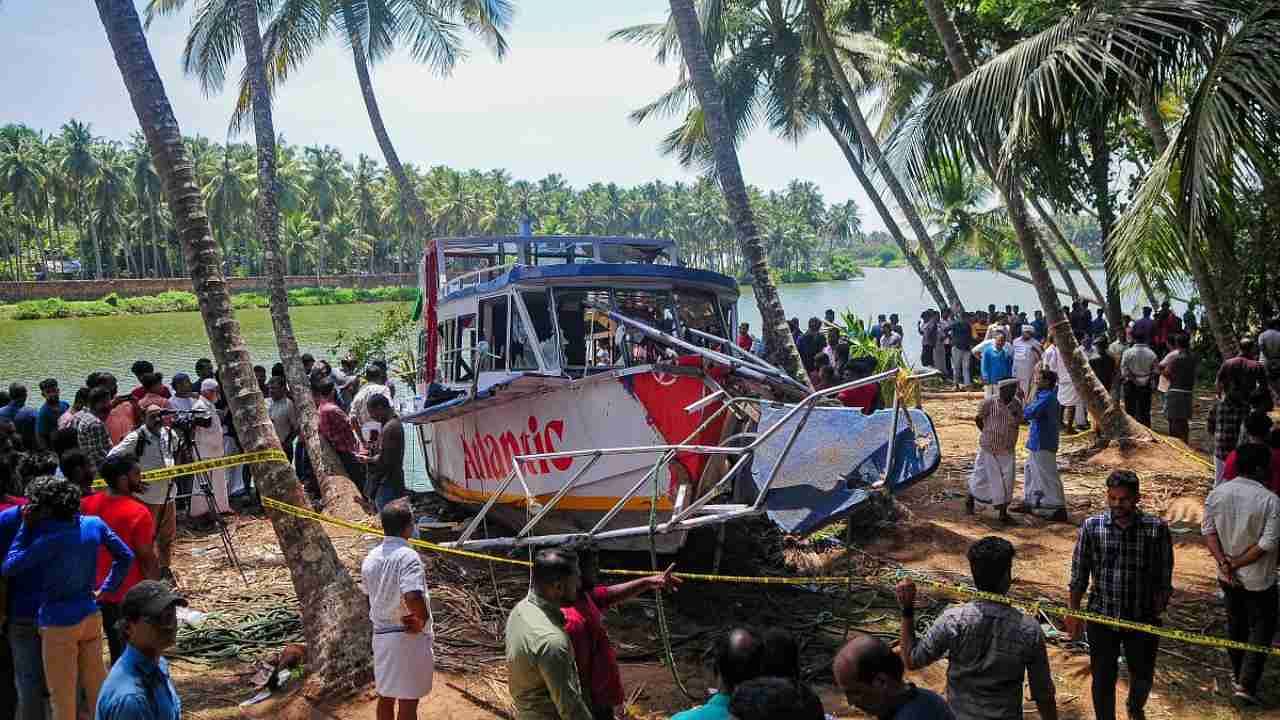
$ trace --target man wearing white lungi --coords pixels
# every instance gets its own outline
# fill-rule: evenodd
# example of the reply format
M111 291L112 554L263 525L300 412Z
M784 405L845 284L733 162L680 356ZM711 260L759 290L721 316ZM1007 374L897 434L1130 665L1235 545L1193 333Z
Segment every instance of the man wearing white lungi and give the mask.
M1057 399L1060 406L1065 412L1065 421L1062 426L1069 431L1075 426L1083 430L1088 428L1088 416L1087 409L1082 396L1074 386L1066 367L1065 358L1055 343L1046 349L1041 363L1042 367L1053 371L1057 377Z
M985 399L980 405L975 422L980 431L979 448L968 487L969 495L966 501L966 513L975 513L975 501L992 505L999 513L999 520L1004 523L1013 522L1006 510L1013 493L1015 466L1015 450L1019 428L1023 417L1022 393L1015 378L1008 378L998 383L997 396Z
M1040 362L1042 354L1041 344L1034 337L1034 327L1028 323L1021 326L1021 335L1012 343L1013 353L1013 370L1014 376L1018 381L1019 388L1027 398L1033 394L1035 386L1035 369Z
M416 720L419 700L431 692L433 677L433 629L423 565L417 551L406 542L412 536L414 521L408 500L403 498L386 504L379 514L386 539L369 553L362 565L363 584L370 601L370 618L372 622L375 687L378 695L377 720Z
M1063 486L1056 465L1056 454L1059 447L1059 404L1056 396L1057 376L1053 371L1043 368L1039 374L1035 398L1024 409L1024 418L1030 423L1026 447L1030 453L1024 469L1024 492L1023 505L1014 510L1041 514L1055 521L1068 522Z

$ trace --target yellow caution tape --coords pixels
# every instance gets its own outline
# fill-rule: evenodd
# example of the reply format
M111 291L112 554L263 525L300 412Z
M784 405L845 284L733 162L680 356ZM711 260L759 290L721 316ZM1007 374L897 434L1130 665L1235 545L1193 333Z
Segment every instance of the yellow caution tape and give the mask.
M379 528L326 515L262 496L261 501L264 507L287 514L305 518L363 533L378 536L384 536L384 532ZM407 541L413 546L434 552L480 560L498 562L528 567L531 563L526 561L452 548L417 539Z
M181 476L240 466L247 464L272 462L287 463L288 459L284 452L278 449L270 449L261 451L232 455L142 472L142 479L145 483L166 481ZM106 482L98 478L92 486L99 488L106 487Z
M1153 434L1157 440L1168 446L1192 461L1200 464L1208 469L1216 470L1215 464L1177 445L1170 439L1153 431Z
M934 580L917 572L899 571L898 577L911 577L914 581L962 598L982 599L1009 605L1035 617L1041 612L1062 618L1073 617L1126 630L1141 632L1194 645L1261 653L1280 656L1280 648L1253 645L1219 637L1119 619L1086 611L1041 602L1023 603L1002 595L980 591L966 586ZM673 576L686 581L737 584L799 586L826 585L845 585L853 580L884 588L892 588L892 581L858 576L806 576L792 577L770 576L741 576L676 572ZM262 497L264 507L284 513L376 536L385 535L380 529L319 513L269 498ZM412 538L409 543L418 548L443 554L527 567L531 564L527 561L452 548ZM602 574L642 577L654 575L653 571L601 569Z

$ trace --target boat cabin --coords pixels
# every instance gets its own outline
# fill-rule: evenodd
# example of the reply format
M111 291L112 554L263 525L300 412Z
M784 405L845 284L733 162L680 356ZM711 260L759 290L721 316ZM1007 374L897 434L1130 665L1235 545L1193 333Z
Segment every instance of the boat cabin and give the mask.
M435 332L439 334L440 383L453 389L489 385L525 372L579 378L596 373L655 362L667 351L618 326L606 313L611 310L666 332L683 336L687 327L726 339L736 325L737 282L725 275L681 266L674 241L618 237L549 236L503 236L479 238L448 238L436 240L436 266L439 270Z

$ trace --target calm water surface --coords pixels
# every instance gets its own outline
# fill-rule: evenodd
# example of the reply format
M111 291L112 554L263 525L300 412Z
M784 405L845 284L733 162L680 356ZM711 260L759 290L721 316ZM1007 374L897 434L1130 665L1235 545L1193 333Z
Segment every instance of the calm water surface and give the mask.
M177 371L193 372L196 358L213 357L198 313L169 313L152 315L34 321L0 320L0 383L23 379L32 389L44 377L58 378L67 400L92 370L110 370L120 379L123 390L136 384L128 369L135 359L150 359L167 378ZM847 307L863 318L896 311L901 317L908 357L918 356L920 344L914 321L933 302L909 269L867 269L862 280L782 286L781 295L787 315L801 318L802 323L830 307L840 311ZM372 327L389 306L384 304L297 307L290 310L300 348L319 357L329 356L337 331L359 332ZM953 281L969 308L1013 304L1029 311L1040 306L1033 287L988 271L952 270ZM266 308L238 311L243 336L255 362L269 367L278 360L270 317ZM751 288L744 286L739 306L740 317L758 334L760 323ZM406 459L412 475L424 483L420 456ZM1102 285L1101 272L1094 274Z

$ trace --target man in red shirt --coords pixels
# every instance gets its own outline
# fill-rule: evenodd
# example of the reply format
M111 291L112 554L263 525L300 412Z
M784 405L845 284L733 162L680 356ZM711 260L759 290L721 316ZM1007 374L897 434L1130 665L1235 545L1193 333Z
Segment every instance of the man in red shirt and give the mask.
M750 352L753 342L752 338L749 332L749 323L740 323L738 336L736 342L737 346L741 349Z
M106 491L84 497L81 501L81 514L99 517L133 551L136 561L132 563L125 579L114 592L102 592L98 598L104 630L113 664L125 650L125 642L118 623L123 618L121 604L127 591L144 579L155 579L158 575L158 561L155 549L155 523L147 506L132 496L145 490L138 461L130 454L107 457L100 471L108 487ZM112 558L105 547L99 547L96 584L101 585L111 568Z
M171 390L161 382L163 377L155 374L153 363L145 360L137 360L131 367L131 372L140 384L132 390L130 396L138 403L149 393L159 394L165 401L171 397ZM157 375L151 382L147 381L149 375Z
M336 403L334 383L331 376L317 375L312 378L311 387L317 411L317 432L333 449L341 461L346 474L364 497L366 466L358 460L355 454L359 447L348 416Z
M564 629L572 644L582 688L587 698L595 720L613 720L614 708L625 703L618 663L603 622L603 610L650 590L676 590L682 581L673 575L674 564L661 574L650 576L611 586L598 586L596 554L594 550L585 550L578 553L581 582L577 599L573 605L562 607L565 622Z
M1271 444L1273 421L1266 413L1254 411L1247 416L1243 425L1246 437L1242 444L1256 444L1269 449L1272 457L1269 480L1257 479L1274 493L1280 494L1280 449ZM1223 473L1223 481L1232 480L1239 475L1237 450L1232 450L1226 458Z

